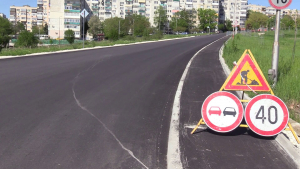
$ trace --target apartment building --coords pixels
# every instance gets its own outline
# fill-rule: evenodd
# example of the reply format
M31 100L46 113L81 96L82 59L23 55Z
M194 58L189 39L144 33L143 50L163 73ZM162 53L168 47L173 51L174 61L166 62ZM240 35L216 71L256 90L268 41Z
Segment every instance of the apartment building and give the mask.
M52 38L56 39L58 38L63 39L65 30L71 29L75 32L75 36L76 38L80 38L80 9L81 1L79 0L51 0L50 8L49 25L48 32L49 30L49 37Z
M37 7L30 7L29 5L25 5L21 7L15 6L10 6L10 17L9 19L12 24L17 24L15 23L20 22L24 24L26 30L31 31L33 26L37 26Z
M248 7L248 0L221 0L220 3L220 23L223 23L227 20L231 20L233 24L233 26L238 26L243 30L245 29L245 25Z
M49 23L50 9L50 0L37 0L37 25L44 25Z
M6 18L6 15L2 13L0 13L0 17L5 18Z
M129 15L133 14L137 14L145 16L149 18L149 22L154 26L155 11L161 6L166 10L169 21L176 12L184 9L189 10L195 9L196 10L200 8L209 9L214 9L218 14L219 10L219 0L101 0L99 7L99 17L101 21L103 21L108 18L115 17L119 17L124 18Z

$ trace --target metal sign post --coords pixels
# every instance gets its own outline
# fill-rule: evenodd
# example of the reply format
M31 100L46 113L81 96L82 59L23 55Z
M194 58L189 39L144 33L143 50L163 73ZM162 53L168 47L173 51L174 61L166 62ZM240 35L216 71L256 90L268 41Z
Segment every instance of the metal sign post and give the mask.
M273 87L275 86L277 81L278 75L278 67L279 49L279 40L280 22L280 17L281 9L284 9L288 7L292 2L292 0L269 0L270 5L276 9L277 9L276 14L276 19L275 32L275 36L273 48L273 54L272 65L272 69L269 69L268 74L270 78L274 81L274 83Z
M84 31L85 21L85 17L89 15L89 14L84 8L81 12L81 14L80 14L83 18L83 49L84 47L84 39L85 41L84 36Z
M83 18L83 49L84 47L84 39L85 41L84 34L84 29L85 23L84 25L85 19L85 9L83 12L84 17Z

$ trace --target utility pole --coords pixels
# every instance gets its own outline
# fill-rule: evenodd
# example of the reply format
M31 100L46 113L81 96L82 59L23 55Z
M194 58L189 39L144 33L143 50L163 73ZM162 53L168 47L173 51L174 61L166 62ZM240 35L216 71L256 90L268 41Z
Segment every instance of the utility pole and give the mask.
M134 18L133 20L133 37L134 35Z
M274 84L275 86L277 81L278 75L278 66L279 50L279 39L280 23L280 15L281 11L277 9L276 12L276 17L275 34L275 38L273 48L273 54L272 65L272 69L270 69L268 73L271 79L275 82Z
M85 37L84 39L84 34L85 20L85 11L84 9L83 18L83 49L84 47L84 41Z
M160 30L160 12L159 14L159 32Z
M236 0L235 0L234 7L234 20L233 18L234 23L233 36L234 38L236 26Z
M119 24L118 35L118 39L120 39L120 21L119 19Z
M59 47L60 45L60 16L59 18Z

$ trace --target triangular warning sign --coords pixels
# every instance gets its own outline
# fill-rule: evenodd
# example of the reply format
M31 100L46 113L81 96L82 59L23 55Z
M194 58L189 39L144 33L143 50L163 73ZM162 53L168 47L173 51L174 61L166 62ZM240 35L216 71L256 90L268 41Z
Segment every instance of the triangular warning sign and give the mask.
M245 52L243 56L240 59L235 67L230 74L225 82L224 86L223 84L225 90L229 90L250 91L271 91L271 89L263 74L255 60L253 61L249 55Z

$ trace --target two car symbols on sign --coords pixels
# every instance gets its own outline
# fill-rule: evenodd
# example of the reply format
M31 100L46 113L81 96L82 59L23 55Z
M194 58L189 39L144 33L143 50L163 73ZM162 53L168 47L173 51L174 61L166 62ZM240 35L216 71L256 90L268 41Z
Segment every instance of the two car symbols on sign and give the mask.
M222 113L221 109L217 106L212 106L211 108L210 106L209 112L208 110L209 115L215 114L220 116ZM235 109L231 107L226 107L223 112L224 117L225 116L228 115L232 115L234 118L236 114L237 114Z

